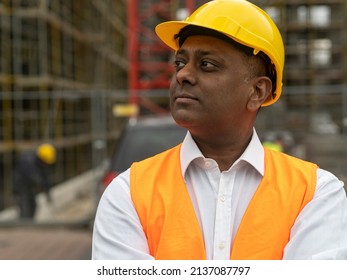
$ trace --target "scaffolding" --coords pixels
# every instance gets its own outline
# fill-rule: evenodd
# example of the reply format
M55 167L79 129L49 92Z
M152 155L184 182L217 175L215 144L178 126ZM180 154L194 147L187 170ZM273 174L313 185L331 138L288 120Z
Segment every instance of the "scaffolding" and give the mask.
M123 101L126 97L128 63L127 58L127 35L126 0L76 0L72 1L56 0L49 1L39 0L3 0L0 4L0 210L12 203L11 180L16 157L18 153L33 148L43 141L49 141L58 148L58 161L53 171L54 183L59 183L93 168L106 156L109 142L113 142L117 137L121 121L112 116L112 104Z

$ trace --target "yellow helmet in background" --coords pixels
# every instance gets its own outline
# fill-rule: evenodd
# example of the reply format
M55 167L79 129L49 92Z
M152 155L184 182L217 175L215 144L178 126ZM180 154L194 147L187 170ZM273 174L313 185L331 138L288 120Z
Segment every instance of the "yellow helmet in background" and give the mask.
M47 164L54 164L56 161L56 149L50 144L42 144L37 148L36 153L37 157L42 161Z
M284 46L282 37L277 27L270 17L261 9L255 5L245 0L215 0L204 4L183 21L169 21L157 25L155 30L159 38L167 45L175 50L179 49L178 39L176 38L181 29L189 25L197 26L214 30L223 34L231 38L237 42L253 49L253 54L256 55L261 51L267 55L274 66L276 77L275 85L273 94L264 102L262 106L267 106L276 102L281 95L284 63Z

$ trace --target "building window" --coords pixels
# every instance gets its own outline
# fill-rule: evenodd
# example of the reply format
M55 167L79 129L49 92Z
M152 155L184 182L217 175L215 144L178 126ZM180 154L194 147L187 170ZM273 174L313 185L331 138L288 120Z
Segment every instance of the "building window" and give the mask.
M331 65L332 57L332 43L330 39L316 39L312 41L312 45L310 49L310 63L312 66L319 67L325 67Z
M299 6L297 9L297 17L298 23L305 24L307 23L308 17L308 8L305 6Z
M330 25L331 15L331 7L330 7L326 5L315 5L310 7L310 23L314 26L321 27L325 27Z
M265 11L277 25L278 24L280 23L280 9L277 7L273 7L269 6L264 9Z

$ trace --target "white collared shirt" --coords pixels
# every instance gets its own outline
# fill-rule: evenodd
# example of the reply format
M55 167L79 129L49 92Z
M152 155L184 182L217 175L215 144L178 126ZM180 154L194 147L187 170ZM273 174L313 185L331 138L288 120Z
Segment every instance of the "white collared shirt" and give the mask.
M242 217L264 174L264 150L254 129L253 137L247 148L238 160L226 171L220 172L217 164L213 159L205 158L188 132L183 142L180 154L182 173L202 231L204 239L207 259L226 260L230 258L230 251ZM299 215L291 231L291 238L284 251L284 259L347 259L347 201L342 182L330 173L318 168L316 191L313 198ZM129 181L130 169L120 175L109 185L101 199L98 208L94 225L92 259L154 259L149 254L148 244L140 222L131 199Z

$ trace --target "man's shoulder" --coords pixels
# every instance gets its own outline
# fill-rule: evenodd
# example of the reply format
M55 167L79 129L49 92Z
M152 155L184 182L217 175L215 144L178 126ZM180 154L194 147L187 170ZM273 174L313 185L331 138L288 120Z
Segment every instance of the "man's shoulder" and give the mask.
M318 165L314 163L305 159L304 159L290 155L286 153L269 149L269 148L264 147L264 149L268 155L270 155L275 158L284 160L290 162L299 164L312 165L316 166Z

